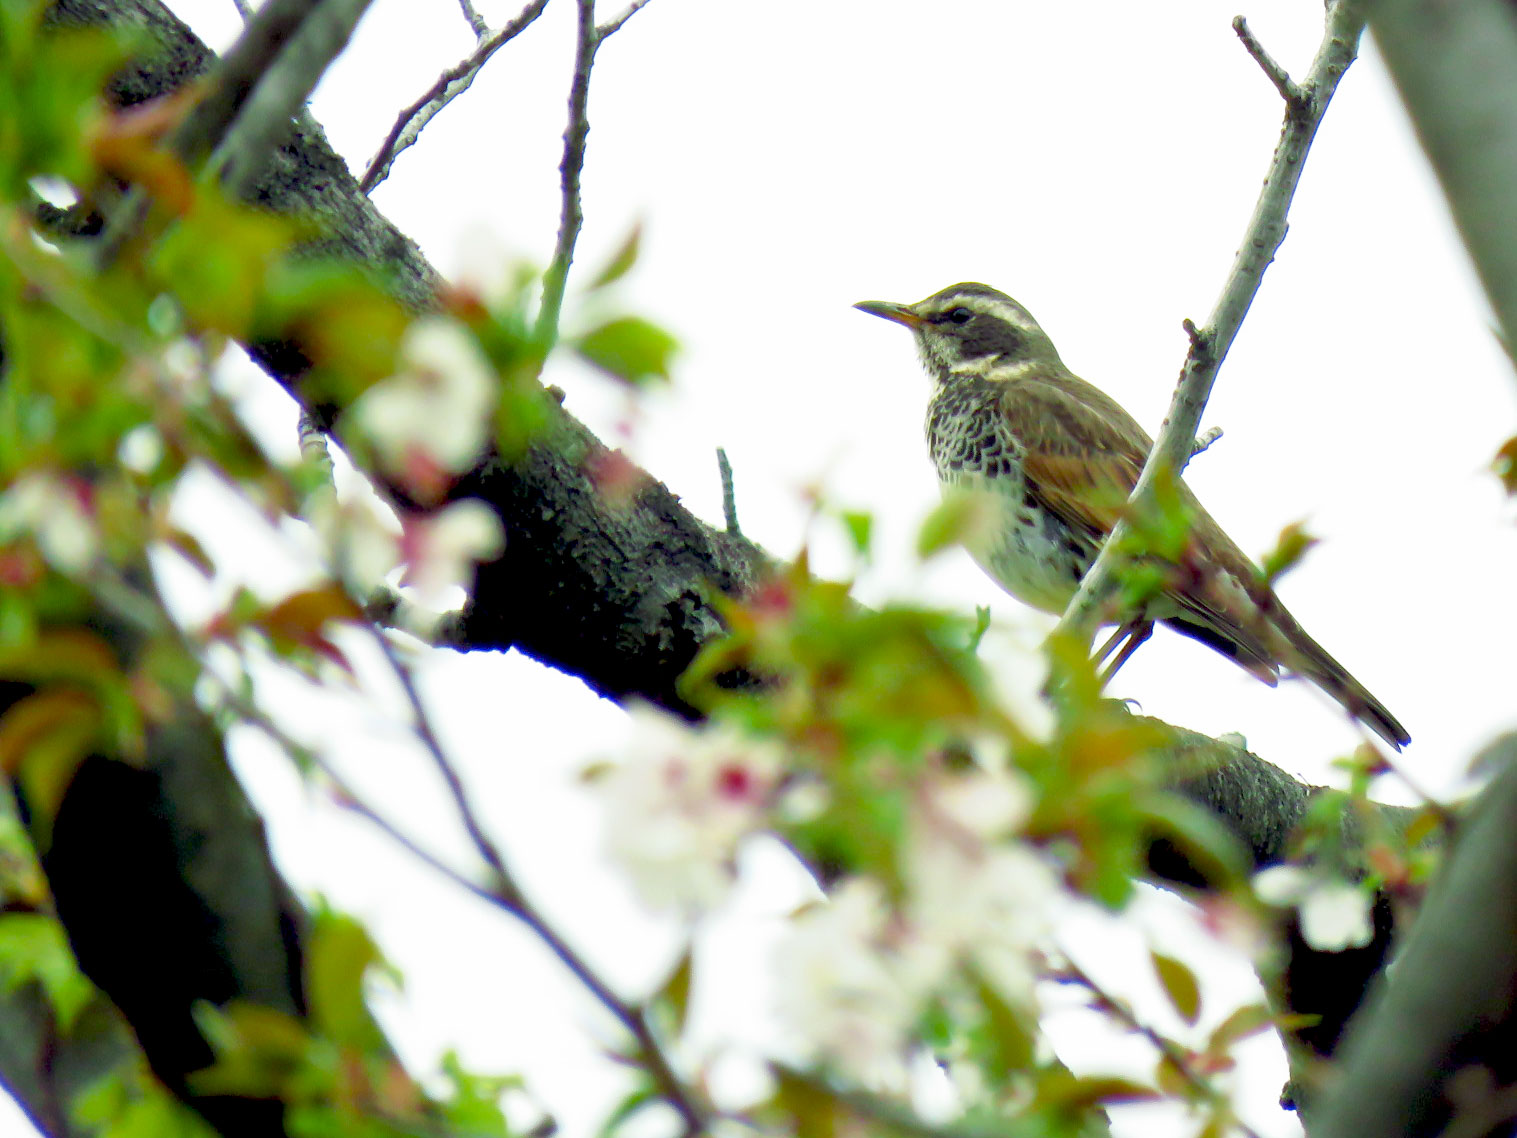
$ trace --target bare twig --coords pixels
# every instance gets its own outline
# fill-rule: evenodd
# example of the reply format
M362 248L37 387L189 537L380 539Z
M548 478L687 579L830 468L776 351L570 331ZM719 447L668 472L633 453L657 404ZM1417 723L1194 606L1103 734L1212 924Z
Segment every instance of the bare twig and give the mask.
M1302 90L1291 78L1285 68L1272 58L1255 36L1242 15L1237 15L1232 22L1232 27L1246 50L1273 84L1289 108L1297 109L1305 104L1305 96Z
M536 328L538 339L546 344L555 338L570 266L583 219L580 197L580 187L589 127L587 108L590 74L600 41L594 22L595 0L577 0L578 16L575 64L568 102L569 114L564 136L564 150L560 164L562 205L559 230L554 255L544 275L542 298Z
M522 921L632 1036L661 1094L680 1115L688 1135L696 1135L707 1128L707 1111L671 1066L641 1009L626 1003L606 984L544 918L516 882L497 846L488 836L457 771L441 746L409 669L382 632L375 630L375 638L403 689L414 718L418 736L448 790L469 839L492 873L491 887L468 887Z
M1263 275L1286 235L1286 217L1310 147L1340 78L1354 59L1365 18L1354 0L1330 0L1326 17L1326 32L1302 88L1301 107L1289 107L1271 166L1225 286L1204 329L1187 328L1192 342L1168 414L1124 512L1061 618L1055 634L1076 635L1089 641L1096 615L1114 589L1116 561L1130 531L1129 517L1145 511L1160 480L1179 476L1190 459L1198 425L1219 368L1261 284Z
M550 344L555 338L574 249L583 221L580 199L580 187L589 127L587 107L590 76L598 47L649 1L636 0L619 16L598 28L595 24L595 0L577 0L578 16L575 66L570 90L568 123L564 135L564 151L560 164L562 205L559 231L553 258L544 274L543 291L536 327L537 338L544 344Z
M650 0L633 0L629 7L618 16L596 28L596 35L599 40L603 40L611 35L615 34L632 16L647 4Z
M1223 436L1222 428L1214 426L1195 438L1191 452L1192 458L1202 453L1208 449Z
M690 1137L707 1130L709 1112L675 1072L641 1009L624 1002L556 931L517 886L494 844L484 835L478 817L451 762L442 751L406 667L394 654L381 632L375 634L405 690L416 720L417 735L443 776L477 853L487 862L493 879L490 884L481 884L440 858L387 816L365 801L320 752L295 740L261 708L225 682L221 694L229 709L250 725L256 727L290 755L298 757L320 770L332 785L343 808L368 821L403 850L463 890L520 920L588 991L632 1036L661 1094L680 1115Z
M735 490L732 469L724 448L719 447L716 452L721 483L723 511L726 532L738 536L741 532L739 525L735 501Z
M1109 993L1066 955L1061 967L1052 978L1084 988L1090 994L1094 1006L1120 1021L1130 1030L1146 1039L1172 1067L1184 1082L1201 1097L1214 1101L1226 1101L1226 1095L1208 1082L1206 1078L1196 1070L1189 1054L1185 1049L1138 1018L1130 1007ZM1247 1138L1261 1138L1256 1132L1239 1118L1232 1121Z
M489 37L489 31L487 23L478 13L470 0L459 0L460 7L464 17L475 35L477 41L482 42Z
M517 16L494 33L479 41L474 51L458 64L443 73L429 90L401 112L358 183L365 194L371 193L388 175L398 155L413 145L426 125L449 103L468 89L481 69L497 51L531 25L545 9L548 0L532 0Z

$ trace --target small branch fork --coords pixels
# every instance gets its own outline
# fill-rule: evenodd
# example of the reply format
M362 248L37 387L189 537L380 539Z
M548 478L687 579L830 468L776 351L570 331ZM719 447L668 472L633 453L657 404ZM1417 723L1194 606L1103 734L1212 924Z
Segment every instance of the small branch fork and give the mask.
M514 18L493 34L480 35L480 29L486 26L467 0L459 0L478 41L475 50L457 65L443 72L431 88L416 101L401 111L389 133L372 159L359 182L361 191L368 195L387 177L397 156L415 143L424 127L449 103L467 90L481 69L497 51L531 25L545 9L548 0L533 0Z
M600 25L595 24L595 0L577 0L578 15L576 61L568 102L569 116L564 135L564 150L560 164L562 205L559 231L553 258L544 274L543 293L535 330L538 339L546 348L556 339L559 317L575 246L583 221L580 197L581 181L589 126L587 111L590 76L596 53L603 42L622 28L628 20L647 4L649 0L635 0L617 16Z
M1298 86L1258 44L1242 19L1233 22L1242 42L1287 101L1285 119L1269 172L1222 293L1204 328L1185 321L1190 346L1168 414L1124 512L1058 623L1054 635L1076 635L1088 643L1095 626L1111 615L1103 612L1115 588L1116 564L1131 528L1126 518L1150 505L1159 479L1179 476L1197 448L1196 431L1220 367L1261 284L1263 275L1285 237L1287 215L1307 154L1340 78L1355 58L1365 18L1354 0L1329 0L1325 33L1305 81Z
M1307 98L1301 87L1292 80L1288 73L1266 50L1254 35L1243 15L1237 15L1232 22L1232 27L1246 50L1277 89L1289 109L1299 109L1305 106Z

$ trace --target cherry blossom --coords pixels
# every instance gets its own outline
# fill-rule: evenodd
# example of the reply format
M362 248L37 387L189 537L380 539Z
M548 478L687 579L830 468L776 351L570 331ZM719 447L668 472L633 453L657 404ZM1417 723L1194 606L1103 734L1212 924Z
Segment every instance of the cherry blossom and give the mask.
M465 327L449 317L431 316L418 319L406 331L400 347L401 371L369 388L354 405L353 414L387 470L424 497L434 499L453 477L471 468L489 439L499 386L498 377Z
M903 1092L908 1080L907 1043L930 986L922 981L935 978L936 969L923 970L912 933L891 911L880 885L870 878L848 878L837 887L828 900L805 909L792 920L789 934L776 949L775 964L780 1016L793 1031L807 1060L824 1062L863 1084Z
M711 909L724 898L735 876L735 860L741 841L765 825L783 767L781 753L774 744L752 739L719 722L693 726L645 705L632 707L633 741L625 760L598 779L597 786L607 806L606 850L609 856L629 873L640 899L653 910L674 910L691 917Z
M1364 889L1339 877L1320 870L1287 865L1269 867L1255 876L1253 882L1255 894L1268 904L1280 907L1293 906L1299 910L1302 936L1308 945L1320 951L1336 952L1369 944L1374 935L1370 898Z

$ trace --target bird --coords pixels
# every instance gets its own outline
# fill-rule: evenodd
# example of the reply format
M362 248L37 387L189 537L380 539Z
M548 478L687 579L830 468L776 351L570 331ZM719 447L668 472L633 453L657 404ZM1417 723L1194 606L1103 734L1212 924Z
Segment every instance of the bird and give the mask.
M911 304L864 300L853 307L910 328L933 387L926 419L928 449L943 491L976 490L992 503L989 523L966 535L965 545L978 564L1009 594L1036 609L1063 613L1125 507L1153 445L1148 433L1112 398L1065 366L1049 336L1022 304L987 285L965 281ZM1191 521L1183 555L1163 566L1162 583L1120 627L1097 659L1123 643L1106 679L1148 638L1156 621L1205 644L1273 687L1284 670L1309 679L1398 751L1411 739L1388 709L1310 637L1280 601L1260 571L1181 483L1177 484L1180 505Z

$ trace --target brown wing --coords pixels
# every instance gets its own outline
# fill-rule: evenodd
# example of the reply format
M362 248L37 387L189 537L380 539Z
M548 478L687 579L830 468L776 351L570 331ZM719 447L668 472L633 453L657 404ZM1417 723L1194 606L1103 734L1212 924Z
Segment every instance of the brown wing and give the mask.
M1076 377L1055 375L1009 381L1001 397L1007 424L1022 447L1028 489L1041 504L1074 529L1086 533L1097 543L1105 540L1120 517L1153 443L1147 434L1113 399ZM1218 588L1221 582L1213 579L1165 594L1184 614L1172 622L1179 631L1203 641L1271 685L1278 676L1274 656L1254 625L1253 613L1230 611L1242 607L1234 589ZM1251 564L1186 489L1181 492L1194 514L1192 537L1201 559L1226 576L1245 583L1254 577Z
M1022 448L1024 468L1031 492L1063 522L1101 542L1109 535L1137 481L1152 442L1143 430L1127 413L1097 389L1071 376L1008 381L1001 400L1007 425Z

